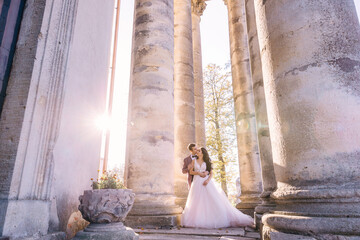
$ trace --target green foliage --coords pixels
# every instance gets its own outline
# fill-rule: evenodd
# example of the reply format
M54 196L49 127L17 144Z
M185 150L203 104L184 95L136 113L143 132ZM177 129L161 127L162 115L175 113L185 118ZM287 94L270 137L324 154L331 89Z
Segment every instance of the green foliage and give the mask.
M235 121L233 95L231 74L227 66L223 67L214 64L210 64L205 68L203 81L204 83L204 94L205 114L206 134L207 142L206 144L213 163L214 170L214 179L221 184L222 189L226 192L236 193L236 189L235 180L239 172L237 166L237 155Z
M97 189L126 189L126 188L122 181L120 180L119 175L116 171L112 171L110 170L108 171L104 171L101 177L95 181L92 179L90 180L93 180L92 186L94 190Z

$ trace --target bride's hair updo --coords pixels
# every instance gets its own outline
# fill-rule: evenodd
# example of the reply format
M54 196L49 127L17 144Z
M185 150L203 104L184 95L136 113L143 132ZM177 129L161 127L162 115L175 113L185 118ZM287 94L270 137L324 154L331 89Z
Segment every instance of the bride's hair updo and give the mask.
M203 155L203 159L206 164L206 171L210 172L212 170L212 166L210 158L207 150L203 147L201 149Z

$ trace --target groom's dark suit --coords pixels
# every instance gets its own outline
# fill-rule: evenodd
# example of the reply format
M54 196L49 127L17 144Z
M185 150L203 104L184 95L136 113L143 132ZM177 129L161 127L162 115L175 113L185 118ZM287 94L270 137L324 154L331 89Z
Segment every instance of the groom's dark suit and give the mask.
M183 163L182 173L185 174L187 173L188 175L188 188L190 189L193 178L193 175L190 174L188 168L189 164L193 163L192 162L192 159L190 154L189 156L184 159L184 165Z

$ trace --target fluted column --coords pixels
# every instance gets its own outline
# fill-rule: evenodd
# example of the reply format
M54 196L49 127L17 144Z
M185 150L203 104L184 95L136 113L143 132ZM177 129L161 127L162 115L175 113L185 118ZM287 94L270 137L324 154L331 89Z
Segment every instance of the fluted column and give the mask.
M238 204L238 208L249 215L253 215L254 209L260 202L260 196L262 189L260 161L258 151L256 127L254 101L251 78L249 59L248 42L246 30L246 21L244 0L229 0L227 3L229 23L230 41L230 48L232 72L235 112L236 128L238 151L240 174L241 196L240 197L241 203Z
M200 22L200 18L204 11L206 7L205 0L192 0L192 28L193 42L194 80L195 107L195 113L196 143L200 146L206 146L205 125L204 98L203 85L202 59L201 45Z
M325 234L356 236L360 236L360 136L359 132L360 126L360 28L353 0L320 0L316 1L308 0L299 1L295 0L269 1L255 0L255 8L261 54L265 93L267 102L274 165L277 182L277 189L272 195L276 202L276 214L268 214L263 216L265 238L270 236L269 231L291 232L306 235L310 233L315 239L333 239Z
M127 224L134 227L159 226L176 224L175 214L181 213L181 208L175 206L174 183L174 87L173 79L174 73L174 61L174 18L173 1L141 0L135 0L131 80L130 87L128 129L125 178L127 187L134 190L136 197L134 206L127 218Z
M267 111L264 88L262 68L260 52L257 31L256 24L256 20L253 0L245 0L246 16L249 49L253 94L254 96L257 136L260 156L261 170L263 185L263 191L261 195L262 204L256 207L256 220L258 227L261 220L262 214L269 211L274 206L269 195L276 189L276 181L273 164L270 136L267 114Z
M190 154L187 148L188 144L195 142L195 113L194 90L193 61L192 30L191 5L191 0L174 0L174 9L175 13L174 18L175 27L174 38L175 49L174 54L174 84L175 118L175 140L174 144L175 148L175 193L177 197L176 203L183 207L185 206L188 191L187 174L182 174L183 159Z

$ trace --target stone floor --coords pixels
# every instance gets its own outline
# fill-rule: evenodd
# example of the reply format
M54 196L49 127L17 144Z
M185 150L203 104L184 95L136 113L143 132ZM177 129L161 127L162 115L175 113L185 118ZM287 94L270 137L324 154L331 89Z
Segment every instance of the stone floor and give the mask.
M248 228L235 228L213 229L208 229L186 228L162 229L145 229L134 229L140 236L140 240L148 240L152 239L157 240L193 240L203 239L208 240L256 240L260 239L260 234L252 229Z

